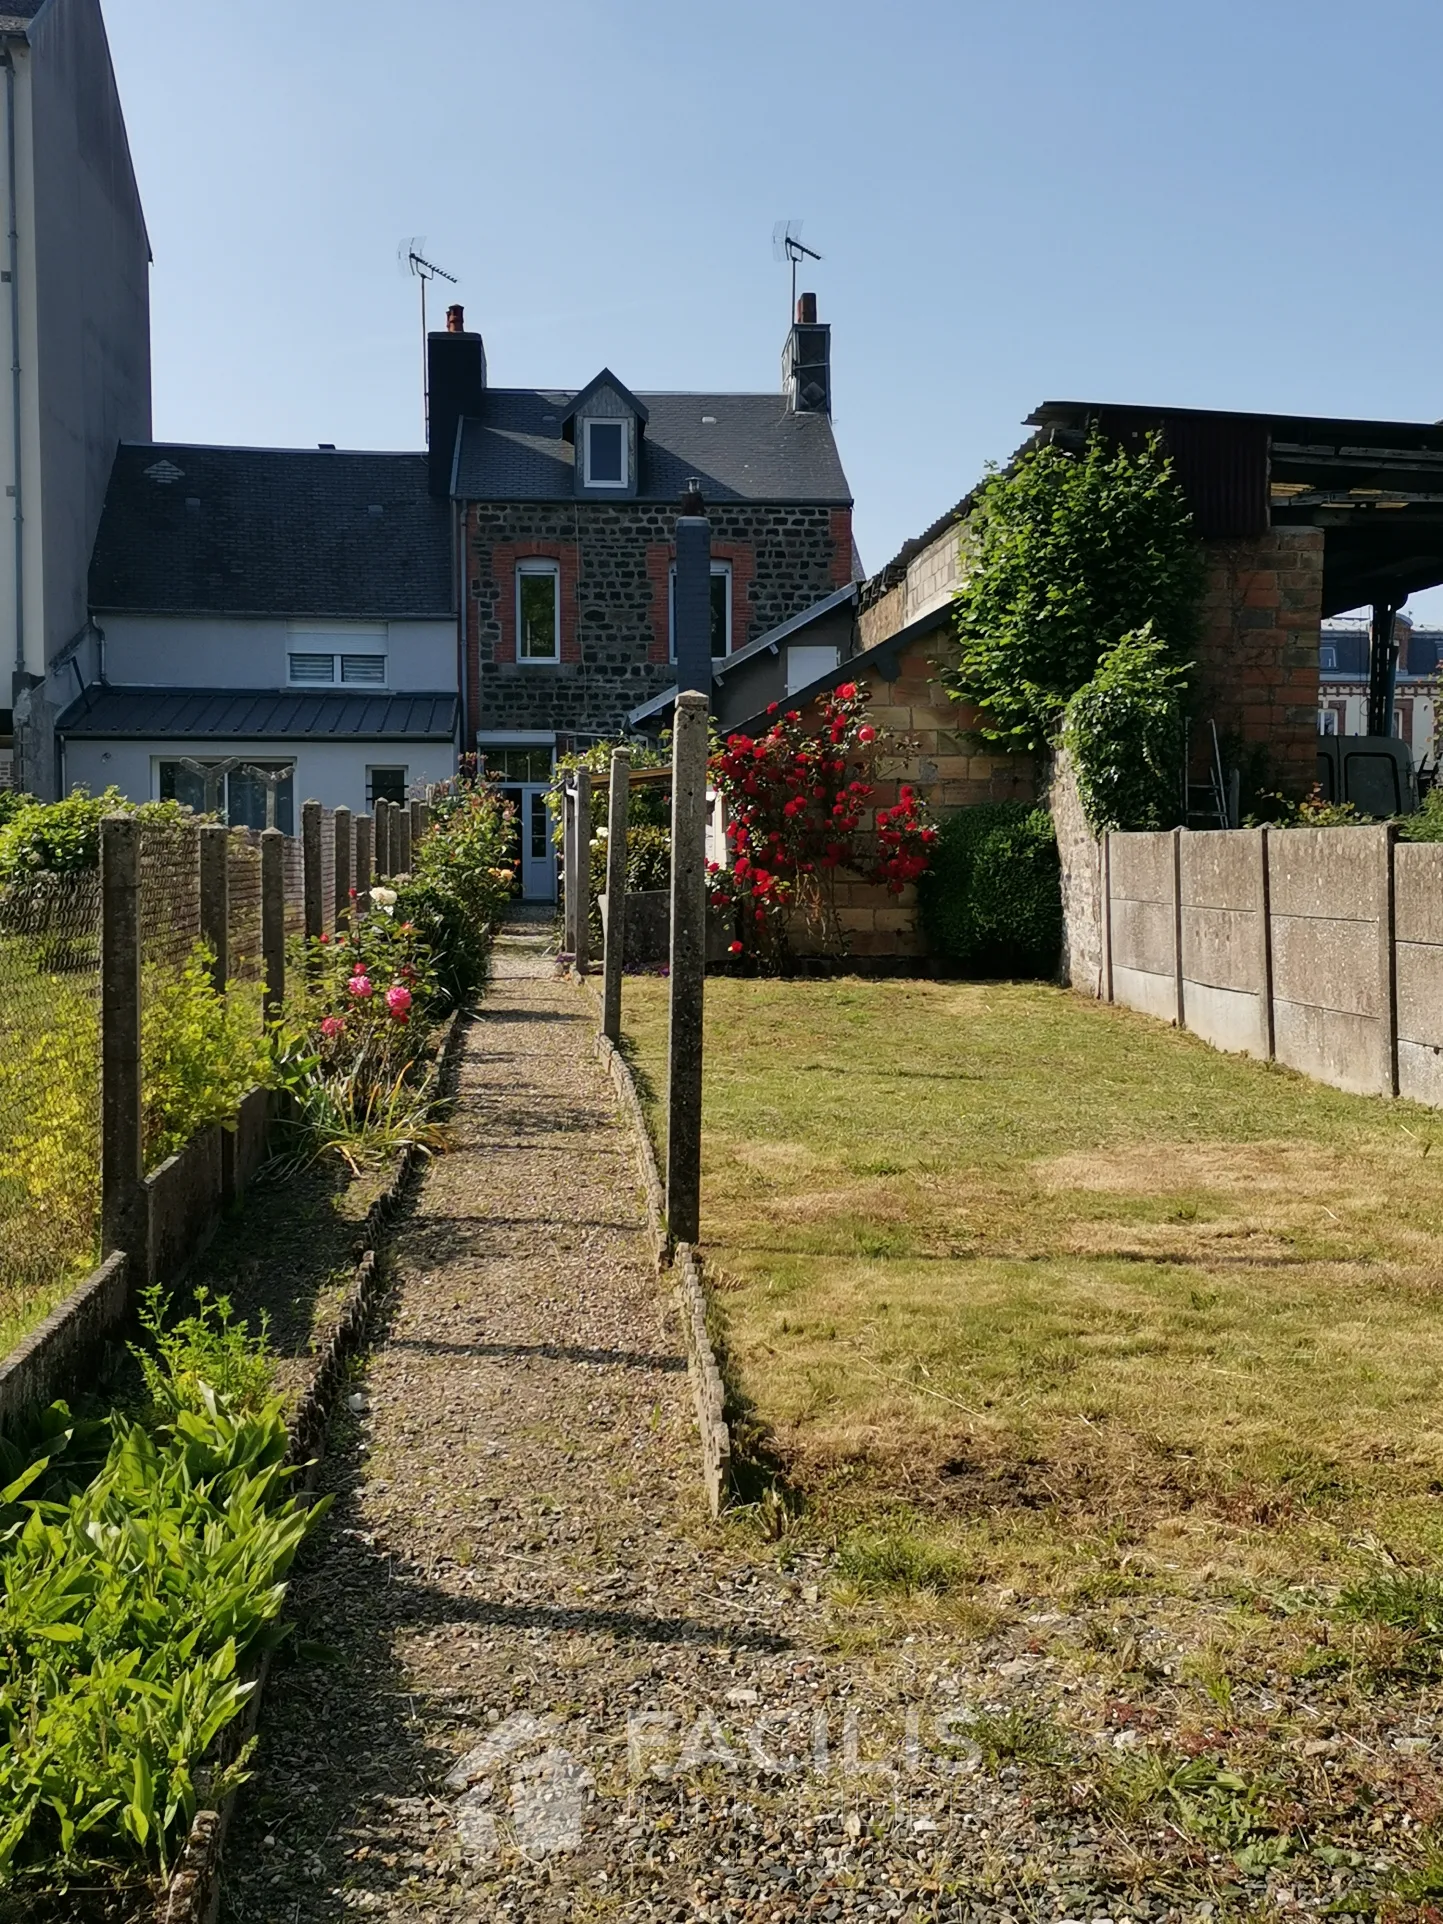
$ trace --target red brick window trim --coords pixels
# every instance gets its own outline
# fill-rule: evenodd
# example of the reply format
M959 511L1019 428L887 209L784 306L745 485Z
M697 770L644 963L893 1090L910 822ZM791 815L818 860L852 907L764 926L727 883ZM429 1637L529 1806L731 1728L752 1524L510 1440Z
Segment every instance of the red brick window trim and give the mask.
M711 548L712 561L729 563L731 576L729 653L735 653L751 639L751 590L755 572L754 552L751 543L714 541ZM651 635L648 660L663 665L673 660L671 645L671 582L675 553L673 544L647 544L646 565L651 591Z
M541 670L555 666L558 658L522 658L519 653L519 615L517 591L518 564L530 560L554 562L559 576L559 658L562 663L580 660L577 614L577 558L575 544L533 539L493 545L490 568L497 587L497 618L500 631L494 651L497 663L516 663Z

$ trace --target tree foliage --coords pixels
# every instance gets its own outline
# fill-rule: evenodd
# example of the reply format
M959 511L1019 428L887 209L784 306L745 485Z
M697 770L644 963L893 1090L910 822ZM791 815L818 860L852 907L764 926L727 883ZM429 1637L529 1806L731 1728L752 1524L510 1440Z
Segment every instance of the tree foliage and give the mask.
M1186 666L1175 661L1165 644L1146 623L1138 632L1125 634L1105 653L1092 679L1072 697L1065 711L1063 739L1073 759L1083 811L1093 829L1154 830L1174 826L1181 815L1181 773L1184 748Z
M1092 677L1104 652L1146 624L1173 660L1185 659L1195 634L1205 564L1185 499L1157 436L1133 453L1093 433L1079 456L1052 444L1027 450L1007 471L990 474L965 525L965 579L954 604L961 659L944 677L953 694L977 706L977 733L1014 750L1036 752L1056 740L1068 702Z

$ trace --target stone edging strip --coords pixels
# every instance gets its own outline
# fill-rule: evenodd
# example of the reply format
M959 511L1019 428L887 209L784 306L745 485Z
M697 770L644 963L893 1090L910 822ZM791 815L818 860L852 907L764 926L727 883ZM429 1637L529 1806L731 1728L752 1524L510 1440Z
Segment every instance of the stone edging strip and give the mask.
M632 1072L621 1052L598 1030L594 1040L595 1053L607 1068L623 1112L632 1126L641 1174L653 1251L658 1273L670 1264L687 1353L702 1452L704 1485L712 1515L720 1514L726 1504L731 1482L731 1436L725 1413L725 1389L707 1324L703 1261L699 1250L690 1244L672 1246L665 1224L665 1191ZM598 999L588 980L572 974L595 1007Z
M363 1247L339 1316L316 1360L310 1382L286 1421L291 1440L286 1460L293 1466L309 1465L297 1484L302 1493L315 1487L315 1453L321 1443L351 1356L361 1347L383 1280L375 1247L381 1231L398 1208L411 1177L425 1157L410 1144L397 1158L387 1185L368 1211L361 1235ZM234 1792L218 1809L198 1810L174 1873L160 1896L154 1915L155 1924L215 1924L220 1907L222 1851L236 1796ZM437 1064L433 1109L449 1100L467 1026L458 1012L443 1025ZM223 1735L225 1761L255 1734L269 1665L268 1655L257 1667L252 1693L242 1716Z
M0 1362L0 1428L73 1393L83 1367L125 1321L129 1298L126 1254L118 1251L109 1255Z

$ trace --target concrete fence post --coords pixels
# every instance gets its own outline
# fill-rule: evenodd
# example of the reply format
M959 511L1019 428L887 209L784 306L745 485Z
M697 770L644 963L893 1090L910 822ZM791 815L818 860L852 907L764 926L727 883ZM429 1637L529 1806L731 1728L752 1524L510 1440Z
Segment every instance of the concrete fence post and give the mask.
M229 899L228 882L230 833L223 825L202 823L198 830L199 895L201 938L212 953L211 984L219 995L224 993L229 975Z
M261 900L262 922L263 1010L265 1022L270 1023L280 1016L284 1004L285 988L285 836L279 829L267 829L261 833Z
M630 756L625 747L613 750L610 771L606 873L607 914L604 939L602 1032L614 1045L620 1040L623 969L626 915Z
M1172 831L1172 888L1175 1024L1181 1029L1186 1027L1183 944L1181 840L1184 830L1177 828Z
M1383 1093L1396 1097L1398 1093L1397 1000L1395 921L1395 852L1397 836L1396 824L1388 823L1379 828L1380 847L1377 865L1379 1000L1381 1015L1381 1084Z
M432 804L428 801L421 801L413 804L413 855L416 847L429 831L432 818Z
M353 872L351 811L344 806L337 806L333 818L334 848L334 925L337 932L343 932L349 925L351 904L350 900Z
M576 877L574 965L579 974L587 973L590 965L591 851L592 828L591 821L592 780L590 770L584 767L578 772L574 810L574 829L576 848Z
M411 873L412 816L409 807L393 807L391 814L391 839L392 873L397 875Z
M1103 1000L1110 1005L1114 1000L1112 932L1111 846L1112 831L1105 831L1102 837L1101 858L1101 925L1102 969L1101 992Z
M576 844L575 826L576 822L574 777L567 777L563 790L562 886L563 894L563 952L568 957L575 954Z
M101 1254L124 1251L130 1262L129 1286L132 1293L148 1279L148 1205L144 1182L142 1123L141 953L139 902L140 825L133 816L106 816L101 823Z
M699 1238L704 994L706 930L706 855L708 732L707 695L691 690L677 695L673 736L672 847L667 1176L666 1208L669 1234L673 1242L694 1244Z
M378 798L373 805L373 857L375 876L378 883L388 878L392 872L390 837L390 825L391 810L389 802L383 798Z
M355 913L362 917L369 909L369 895L373 880L373 817L367 813L354 817L353 828L354 850L354 885L356 892Z
M1269 856L1269 829L1264 826L1254 831L1257 843L1256 878L1256 909L1258 929L1258 952L1257 961L1261 1014L1261 1037L1265 1060L1275 1060L1275 1026L1272 961Z
M304 927L307 942L316 942L325 931L323 884L322 827L323 808L319 800L309 799L302 804L302 850Z

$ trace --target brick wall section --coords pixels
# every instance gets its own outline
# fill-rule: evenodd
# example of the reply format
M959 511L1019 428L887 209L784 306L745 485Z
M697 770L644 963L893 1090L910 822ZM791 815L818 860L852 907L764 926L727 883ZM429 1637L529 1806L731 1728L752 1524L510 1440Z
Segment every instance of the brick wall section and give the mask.
M1202 634L1197 651L1198 715L1210 750L1209 721L1216 721L1220 734L1267 750L1271 783L1294 795L1304 795L1316 779L1318 667L1323 571L1323 531L1311 528L1281 527L1250 541L1207 543L1208 567Z
M836 587L847 586L852 580L852 556L853 542L852 513L850 509L831 510L830 519L830 530L832 545L831 583Z
M601 736L618 734L629 711L670 685L668 587L676 509L647 502L469 503L466 516L468 730L553 729L562 734ZM850 514L807 504L718 504L710 508L714 555L733 566L733 647L740 647L810 606L850 577ZM514 570L518 556L551 555L562 565L562 662L528 665L515 659ZM837 544L845 537L844 568Z
M939 680L938 667L956 647L944 631L938 631L907 646L899 658L897 679L889 683L874 675L867 682L871 695L869 718L894 738L872 767L878 807L893 804L903 783L910 783L925 801L934 819L940 820L966 806L988 801L1033 798L1036 772L1028 758L986 752L965 737L975 712L953 701ZM917 922L915 888L909 887L900 898L852 874L840 874L835 888L839 917L852 954L860 958L915 958L927 953ZM814 703L803 713L808 722L819 723L819 704ZM799 928L792 933L800 951L806 953L805 933Z
M905 581L900 581L872 602L861 606L858 617L859 649L866 650L895 634L906 624L905 615L906 593Z

